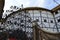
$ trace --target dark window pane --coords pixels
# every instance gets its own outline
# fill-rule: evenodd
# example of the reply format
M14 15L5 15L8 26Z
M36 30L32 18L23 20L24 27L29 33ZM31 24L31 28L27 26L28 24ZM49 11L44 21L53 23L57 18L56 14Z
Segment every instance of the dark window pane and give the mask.
M52 19L51 22L52 23L53 23Z
M8 24L12 22L10 21L8 21Z
M9 25L9 21L7 21L8 23Z
M16 9L16 6L14 6L14 9Z
M17 24L18 26L20 25L18 24Z
M58 22L60 22L60 19L58 19Z
M44 22L47 22L46 18L45 20L44 18Z
M18 22L14 22L15 26L17 23Z
M18 20L20 19L19 17Z
M22 23L25 21L21 20L21 24Z
M23 16L26 17L28 17L28 15Z
M14 17L15 16L11 17L14 18Z
M28 22L31 22L31 20L28 20Z
M17 9L19 9L18 6Z
M55 14L58 14L58 11L56 11Z
M40 19L36 19L37 23L39 20Z
M21 26L24 26L24 24L21 24Z

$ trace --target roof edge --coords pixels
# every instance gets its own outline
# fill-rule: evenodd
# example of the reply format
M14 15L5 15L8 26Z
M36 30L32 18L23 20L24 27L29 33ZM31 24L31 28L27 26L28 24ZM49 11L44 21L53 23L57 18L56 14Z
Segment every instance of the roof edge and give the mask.
M50 9L54 12L60 9L60 5L57 6L52 9Z

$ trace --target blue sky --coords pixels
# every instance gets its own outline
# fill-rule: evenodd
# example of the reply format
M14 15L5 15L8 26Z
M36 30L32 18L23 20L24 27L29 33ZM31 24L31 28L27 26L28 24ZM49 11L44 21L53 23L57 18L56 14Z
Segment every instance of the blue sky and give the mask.
M40 7L50 9L51 9L57 6L57 4L52 0L6 0L5 3L4 11L5 10L10 9L8 8L12 5L14 5L20 7L21 7L21 4L23 4L23 7L37 7L35 6ZM60 2L60 0L55 0L58 2Z

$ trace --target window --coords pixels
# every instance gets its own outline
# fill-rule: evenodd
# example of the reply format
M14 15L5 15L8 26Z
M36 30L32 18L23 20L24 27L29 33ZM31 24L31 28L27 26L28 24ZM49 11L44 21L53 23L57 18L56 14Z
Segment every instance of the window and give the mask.
M25 21L21 20L21 24L22 23Z
M9 10L6 10L6 12L9 12Z
M17 9L19 9L18 6Z
M31 20L28 20L28 22L31 22Z
M39 20L40 19L36 19L37 23Z
M18 20L20 19L19 17Z
M58 14L58 11L56 11L55 14Z
M53 23L52 19L51 22L52 23Z
M16 6L14 6L14 9L16 9Z
M60 22L60 19L58 19L58 22Z
M22 28L24 25L25 24L21 24Z
M18 24L17 24L18 26L20 25Z
M17 23L18 22L14 22L15 26Z
M8 23L9 25L9 21L7 21Z
M44 22L47 22L46 18L45 20L44 18Z
M28 17L28 15L23 16L26 17Z
M14 18L14 17L15 16L11 17Z
M11 23L11 21L6 21L9 23L7 24Z

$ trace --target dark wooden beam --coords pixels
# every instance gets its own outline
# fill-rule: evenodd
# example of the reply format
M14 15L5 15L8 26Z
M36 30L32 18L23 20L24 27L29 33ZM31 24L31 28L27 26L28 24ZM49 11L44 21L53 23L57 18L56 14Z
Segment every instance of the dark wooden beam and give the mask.
M2 19L2 15L4 11L3 10L5 2L5 0L0 0L0 21Z

